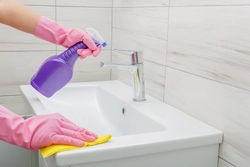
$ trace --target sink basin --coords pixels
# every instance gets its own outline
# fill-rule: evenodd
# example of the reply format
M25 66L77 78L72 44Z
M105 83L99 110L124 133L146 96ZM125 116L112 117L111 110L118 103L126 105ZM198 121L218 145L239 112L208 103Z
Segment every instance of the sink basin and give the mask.
M120 136L154 132L166 130L165 126L155 121L135 108L131 106L125 102L117 98L113 95L102 89L96 85L89 85L83 86L74 84L66 87L52 97L51 98L47 98L40 94L36 93L37 96L43 105L46 111L50 113L59 112L66 117L71 120L78 125L96 133L99 135L111 134L114 136ZM43 114L44 111L40 112L35 114Z
M53 113L57 112L63 115L78 125L94 132L99 135L112 134L112 137L109 142L99 145L68 151L58 153L48 158L44 159L40 157L40 161L50 167L112 167L125 167L129 166L136 167L151 167L156 165L158 167L165 167L169 165L172 167L217 167L218 153L218 149L219 145L222 141L222 133L216 129L200 121L193 118L179 110L146 94L146 101L140 102L134 102L132 99L132 88L119 81L103 81L101 82L71 83L67 85L50 98L46 98L37 92L29 85L21 85L20 88L28 103L36 115Z

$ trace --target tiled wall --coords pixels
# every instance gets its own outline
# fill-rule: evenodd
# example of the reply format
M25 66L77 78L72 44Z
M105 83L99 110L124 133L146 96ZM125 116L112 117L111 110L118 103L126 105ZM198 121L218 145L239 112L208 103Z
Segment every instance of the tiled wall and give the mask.
M113 0L113 18L112 49L130 49L144 51L144 62L146 93L151 95L158 99L178 108L198 119L211 125L220 130L224 133L224 141L220 147L219 161L218 167L250 167L250 49L250 2L246 0L163 0L156 1L150 0L142 0L138 1L128 0ZM128 84L131 84L131 73L124 71L112 70L112 79L118 79ZM112 62L125 63L130 63L129 57L124 55L113 52L112 57Z
M0 100L0 104L5 106L17 114L28 114L31 112L28 106L26 106L19 90L19 85L28 84L31 78L45 59L50 56L61 53L66 48L59 47L39 39L29 34L24 33L4 25L0 24ZM18 0L22 3L41 14L60 23L66 27L84 29L87 27L95 27L110 45L102 51L102 52L97 58L89 57L84 60L80 60L76 62L72 82L94 81L103 80L110 80L110 70L100 68L100 61L111 61L111 38L112 0L60 0ZM31 152L14 146L10 146L4 142L0 142L0 147L6 151L0 151L0 166L9 166L13 167L17 166L24 167L36 167L36 159L35 152ZM9 159L5 158L15 154L20 158Z

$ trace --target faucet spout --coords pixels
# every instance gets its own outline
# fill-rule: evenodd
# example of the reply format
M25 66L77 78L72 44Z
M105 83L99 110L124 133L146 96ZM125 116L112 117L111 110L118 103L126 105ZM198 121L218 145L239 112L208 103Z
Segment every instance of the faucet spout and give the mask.
M138 64L134 64L128 65L124 64L106 63L100 62L100 66L103 68L112 68L117 69L128 70L132 73L133 87L133 100L137 102L141 101L145 101L145 93L144 78L143 63Z
M118 64L110 63L106 63L100 62L100 66L104 68L109 68L122 69L134 71L138 68L137 67L133 65Z

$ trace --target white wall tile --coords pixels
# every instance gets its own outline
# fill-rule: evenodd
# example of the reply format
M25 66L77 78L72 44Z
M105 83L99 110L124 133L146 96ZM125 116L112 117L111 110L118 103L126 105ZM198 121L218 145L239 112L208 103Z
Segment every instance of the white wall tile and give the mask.
M49 57L53 55L55 55L55 51L39 51L30 52L32 51L28 52L0 52L0 76L1 80L0 85L0 95L13 95L20 94L19 87L19 85L24 84L29 84L31 78L36 72L42 63Z
M55 0L16 0L18 1L25 5L55 5Z
M170 4L171 6L182 5L180 6L187 5L233 5L246 4L250 4L249 0L170 0Z
M143 51L144 59L149 60L155 62L159 64L165 64L166 60L167 32L168 26L168 7L159 8L155 8L118 8L114 9L113 14L113 38L112 45L113 49L125 49L132 50Z
M111 69L111 79L114 80L119 80L128 85L132 86L132 73L130 71L126 70L115 69ZM129 55L122 54L114 51L112 53L112 63L121 64L131 64L131 59ZM131 89L131 96L133 92L132 91ZM108 62L110 62L109 60Z
M0 25L0 37L1 35L0 44L0 51L7 51L34 50L54 50L56 46L52 44L43 40L39 39L33 35L25 33L8 26L1 24ZM43 15L50 18L50 19L55 20L55 8L53 7L46 7L32 6L30 8Z
M152 62L146 61L144 61L144 70L145 86L146 94L148 94L156 98L161 101L163 101L164 95L165 74L165 67L161 65Z
M102 49L106 50L111 48L111 15L112 9L110 8L98 8L70 7L57 7L57 21L61 24L69 28L77 28L83 30L88 27L91 27L97 30L102 36L106 41L108 44L108 46ZM62 47L58 47L59 50L62 50Z
M28 115L32 114L32 111L30 107L26 102L22 96L23 95L18 94L16 95L0 96L0 105L4 106L13 112L20 115Z
M113 7L126 7L131 6L129 7L142 6L168 6L169 4L169 0L156 0L158 1L152 0L114 0L113 3Z
M250 6L219 6L214 7L174 7L170 9L169 35L168 44L167 65L185 71L209 78L221 82L238 87L250 90L250 77L249 73L250 69L250 16Z
M56 0L57 7L58 6L82 6L97 7L112 7L112 0Z
M170 68L166 68L165 95L165 102L208 124L222 131L224 135L224 140L220 147L220 156L235 165L245 167L250 164L250 115L250 91L247 91L216 82Z
M76 62L74 70L73 78L72 78L71 82L77 82L96 81L101 81L110 80L110 71L109 69L105 69L100 67L100 62L106 62L110 61L111 57L111 51L103 51L96 57L90 56L85 59L81 60L80 59Z

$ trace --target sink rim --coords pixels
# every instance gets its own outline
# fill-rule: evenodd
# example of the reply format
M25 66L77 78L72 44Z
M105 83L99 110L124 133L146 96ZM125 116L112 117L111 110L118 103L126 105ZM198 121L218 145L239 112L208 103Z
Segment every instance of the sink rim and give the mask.
M129 86L117 80L111 81L82 82L66 84L66 87L97 86L107 91L116 97L130 105L166 127L166 130L158 132L147 133L123 136L112 137L109 142L94 147L90 147L57 153L53 157L59 166L78 164L121 158L150 154L174 150L195 147L217 144L222 143L222 132L192 117L177 109L146 94L146 101L140 102L134 102L132 99L132 87ZM37 97L34 89L29 85L21 85L20 88L22 93L27 101L30 105L34 113L38 115L42 114L46 114L50 113L45 111L43 106Z

